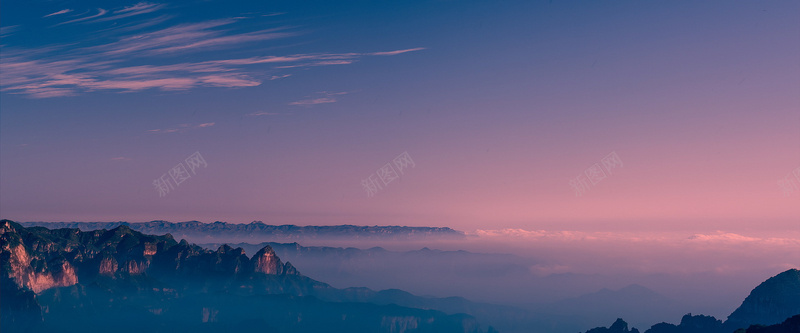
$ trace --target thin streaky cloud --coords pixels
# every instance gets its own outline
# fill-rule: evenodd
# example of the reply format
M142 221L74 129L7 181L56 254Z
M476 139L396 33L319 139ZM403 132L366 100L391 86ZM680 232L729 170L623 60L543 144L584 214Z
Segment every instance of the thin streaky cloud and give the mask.
M114 27L102 30L103 31L113 31L117 33L123 32L127 32L140 30L163 23L174 17L175 16L169 15L160 15L160 16L146 20L147 21L139 23L137 22L127 23L122 25L114 26Z
M115 20L134 16L149 13L154 12L161 9L165 7L163 4L139 3L139 4L119 10L112 12L117 15L114 15L95 20L94 22L99 22Z
M409 52L413 52L427 49L423 47L417 47L419 48L415 48L400 50L391 51L383 52L374 52L369 54L371 55L382 56L386 55L390 56L392 55L396 55Z
M257 86L261 84L261 82L250 77L246 75L210 75L201 77L199 79L204 85L216 87L226 87L230 88L243 87L250 87Z
M115 14L133 12L141 12L150 10L153 8L158 8L164 5L160 5L146 2L141 2L131 6L129 6L122 9L114 12Z
M353 61L367 54L351 53L341 54L303 54L208 61L196 63L184 63L157 66L145 65L113 68L117 60L94 61L89 57L65 60L29 60L20 55L0 59L0 73L4 86L0 90L26 94L35 98L72 96L83 90L87 91L106 90L120 90L124 92L138 91L153 88L167 91L184 90L203 86L232 88L257 86L261 84L260 80L249 75L239 66L288 62L306 62L315 63L320 59L336 59L349 58ZM331 93L326 92L326 97L311 98L294 102L290 105L311 105L337 102ZM285 74L280 76L273 76L269 79L282 78L292 74Z
M191 130L211 127L215 125L214 121L207 123L203 123L196 125L189 124L183 123L185 124L179 124L175 127L168 128L162 129L155 129L147 130L147 132L156 133L184 133L187 131Z
M0 37L6 37L10 35L19 30L20 25L12 25L14 26L10 26L0 27Z
M325 96L326 97L309 98L289 103L289 105L304 106L310 106L319 104L323 104L334 103L338 100L333 96L337 96L349 94L351 92L336 92L322 91L317 93Z
M42 17L49 17L64 14L69 13L73 11L72 9L64 9L62 10L48 14Z
M244 67L262 65L280 69L277 65L290 63L284 68L352 64L367 56L382 55L396 55L418 49L409 49L368 53L315 53L212 60L157 65L144 63L133 66L124 66L133 58L140 60L149 57L165 58L177 53L191 53L213 48L229 49L251 42L285 38L297 35L288 25L270 29L231 34L229 27L239 20L227 18L194 23L179 24L143 33L129 32L143 27L139 20L106 30L116 34L116 41L98 45L74 48L80 41L59 45L46 45L29 49L9 49L0 60L0 91L26 95L33 98L44 98L73 96L83 93L107 90L120 93L157 89L164 91L179 91L202 87L235 88L260 86L263 81L290 77L292 73L284 73L268 76L251 74L252 70ZM164 5L141 2L136 5L113 11L113 15L139 14L156 11ZM309 97L291 104L308 106L336 102L334 95ZM78 18L64 23L84 22L108 14L108 10L98 9L96 15L78 14ZM158 24L171 17L162 15ZM12 29L4 27L3 34Z
M115 42L94 47L93 49L104 53L109 56L126 55L132 52L140 52L150 56L154 56L183 51L194 51L198 49L206 49L214 47L237 45L249 42L268 40L295 36L296 33L282 31L290 27L282 27L252 32L228 35L224 35L227 31L214 28L232 24L238 21L229 19L222 19L199 23L185 24L170 27L147 33L125 37Z
M229 44L238 44L248 42L260 41L294 36L297 34L291 33L271 33L253 32L255 33L250 33L199 40L195 42L183 45L163 48L153 52L165 53L181 51L197 48L206 48Z
M269 116L278 115L282 115L281 113L267 112L261 111L263 112L256 112L248 114L246 115L251 116Z
M105 15L108 11L104 9L100 8L98 8L98 13L94 15L86 17L75 19L68 21L60 23L57 25L62 25L67 24L81 22L93 19Z
M324 97L322 98L318 98L302 100L289 103L289 105L306 106L308 106L320 104L335 103L337 100L334 98L328 97Z

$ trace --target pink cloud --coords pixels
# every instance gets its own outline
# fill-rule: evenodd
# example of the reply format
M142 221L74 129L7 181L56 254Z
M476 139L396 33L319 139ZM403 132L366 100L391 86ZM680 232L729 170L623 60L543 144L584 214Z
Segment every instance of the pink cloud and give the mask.
M265 112L261 111L263 112L255 112L247 115L252 116L261 116L282 115L279 113Z
M108 11L104 9L100 8L98 8L98 13L94 15L86 17L76 19L60 23L57 25L60 25L72 23L81 22L89 20L105 15Z
M416 48L408 49L391 51L381 52L375 52L369 54L371 55L381 56L388 55L386 56L396 55L404 53L418 51L426 49L427 48L420 47Z
M303 100L292 102L288 104L291 105L298 105L305 106L321 104L332 103L338 101L334 98L324 97L326 98L319 98Z
M248 76L244 75L213 75L209 76L200 77L199 80L206 85L218 87L248 87L257 86L261 84L261 82L253 79Z
M29 50L12 50L4 52L4 57L0 61L0 91L16 94L24 94L34 98L45 98L71 96L93 91L114 90L121 92L134 92L152 89L167 91L187 90L199 87L215 87L234 88L260 86L264 80L276 80L293 75L288 73L261 78L252 74L248 66L294 63L286 66L277 66L272 69L353 64L363 57L377 55L394 55L418 50L423 48L369 53L320 53L226 59L178 63L164 65L140 64L133 66L123 66L131 56L144 56L138 59L178 52L192 52L208 48L227 47L257 41L282 38L295 35L285 27L244 33L232 34L220 29L238 21L233 19L221 19L203 22L177 25L141 34L123 34L117 41L101 45L74 49L64 52L69 46L63 45L46 46ZM163 5L142 2L113 12L116 15L139 14L159 10ZM337 102L332 94L293 102L289 105L312 105ZM107 14L107 10L99 9L97 14L70 21L65 23L85 21Z
M43 16L44 17L49 17L64 14L71 12L72 12L72 9L65 9Z

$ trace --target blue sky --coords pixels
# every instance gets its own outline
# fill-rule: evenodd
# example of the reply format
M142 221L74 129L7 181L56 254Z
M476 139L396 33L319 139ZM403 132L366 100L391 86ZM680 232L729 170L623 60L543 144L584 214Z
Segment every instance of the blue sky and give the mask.
M787 194L776 183L800 167L800 78L799 5L792 1L741 2L639 1L431 1L409 2L341 1L187 1L179 3L123 1L4 1L0 50L0 205L3 217L26 221L117 220L143 221L152 219L311 224L378 224L449 225L457 228L538 227L585 229L614 226L621 228L665 228L664 219L686 228L747 228L760 219L779 231L800 219L800 190ZM576 193L568 182L614 151L626 165L584 193ZM361 182L405 151L415 160L415 167L369 196ZM195 152L200 152L208 164L161 197L152 183Z

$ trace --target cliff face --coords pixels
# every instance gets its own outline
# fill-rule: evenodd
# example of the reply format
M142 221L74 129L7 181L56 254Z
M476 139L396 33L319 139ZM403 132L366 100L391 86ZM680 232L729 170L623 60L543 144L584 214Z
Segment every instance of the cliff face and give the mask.
M40 331L83 332L88 326L100 331L134 332L149 331L178 331L217 332L223 329L262 330L266 327L275 332L357 331L386 332L413 329L417 332L481 332L474 318L451 316L435 311L356 302L376 293L367 289L361 297L348 290L340 290L301 275L292 264L282 262L271 247L265 246L249 258L243 249L223 245L212 251L182 241L177 243L170 235L156 236L139 233L123 225L110 230L81 231L77 229L48 229L40 227L27 228L8 220L0 221L0 331Z
M247 257L242 248L234 249L224 244L215 252L185 242L177 243L170 235L154 236L138 233L123 225L111 230L83 232L76 229L66 229L24 228L10 221L4 220L0 222L0 246L5 263L0 273L14 281L19 288L27 288L37 294L49 288L70 286L80 282L85 285L101 276L123 279L141 275L163 278L176 278L186 276L213 276L246 277L253 274L282 275L299 275L289 263L283 264L268 245L263 248L251 259Z
M795 269L791 269L770 278L756 287L737 309L729 316L726 325L743 327L747 327L751 324L770 325L781 323L787 318L796 315L800 314L800 270Z
M217 282L220 288L224 287L226 279L235 279L252 290L267 292L291 292L303 295L309 289L322 284L309 279L305 280L306 284L289 284L264 278L273 277L301 276L290 263L282 263L270 246L266 246L249 259L242 248L234 249L224 244L215 252L184 242L178 243L170 235L162 236L143 235L125 226L120 226L114 229L85 232L75 229L64 229L26 228L7 220L1 220L0 225L0 274L3 298L0 302L3 311L20 311L35 321L41 320L43 310L39 303L39 294L52 288L100 284L112 289L122 285L136 288L157 287L165 283L174 282L181 290Z

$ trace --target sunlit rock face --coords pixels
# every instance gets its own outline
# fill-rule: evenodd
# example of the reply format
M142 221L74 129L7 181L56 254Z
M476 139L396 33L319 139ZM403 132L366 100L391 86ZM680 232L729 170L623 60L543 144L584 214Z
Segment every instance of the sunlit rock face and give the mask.
M273 249L269 246L265 246L253 256L252 260L254 268L254 272L259 273L278 275L283 272L283 265L280 260L275 253Z
M98 272L100 273L98 274L104 275L113 276L116 272L118 268L118 264L114 258L112 257L106 257L101 260Z
M151 243L145 243L145 247L143 253L144 256L152 256L156 254L157 252L157 244Z
M253 275L300 275L290 263L283 263L270 246L264 247L251 258L247 257L243 249L222 245L214 252L183 241L178 243L169 235L161 236L145 235L132 230L124 225L111 230L100 230L85 232L75 229L64 229L26 228L7 220L1 220L0 225L0 255L3 259L2 274L13 282L16 288L27 289L37 294L50 288L71 286L80 283L85 285L100 277L109 277L113 280L123 280L139 276L175 278L238 277L246 278Z
M3 246L3 257L8 257L8 266L4 268L3 274L13 279L13 280L19 288L25 287L37 293L50 288L70 286L77 283L77 278L74 267L68 262L62 259L53 261L49 263L35 256L31 255L23 244L19 244L13 247L6 242Z
M127 261L125 266L123 270L125 272L132 275L136 275L143 274L148 266L148 262L144 261L140 262L141 261L129 260L131 261Z

